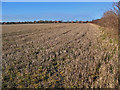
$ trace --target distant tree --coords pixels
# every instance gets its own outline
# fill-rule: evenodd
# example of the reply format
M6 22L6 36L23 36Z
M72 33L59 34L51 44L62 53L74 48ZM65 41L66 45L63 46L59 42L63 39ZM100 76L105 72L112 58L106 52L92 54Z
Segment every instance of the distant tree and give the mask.
M36 21L34 21L34 24L36 24Z
M45 19L45 23L48 23L47 19L46 21Z
M58 21L58 23L62 23L62 21Z
M50 19L49 23L53 23L52 19L51 21Z

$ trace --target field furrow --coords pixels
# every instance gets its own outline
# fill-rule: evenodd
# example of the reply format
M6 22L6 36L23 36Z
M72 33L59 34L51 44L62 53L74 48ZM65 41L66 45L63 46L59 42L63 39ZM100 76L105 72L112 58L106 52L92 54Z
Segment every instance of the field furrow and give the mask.
M81 88L86 87L93 87L112 88L116 87L118 83L117 78L118 72L117 74L118 63L117 65L118 59L118 46L116 42L105 34L104 31L94 25L90 24L74 24L70 23L72 24L52 24L22 25L3 25L3 34L2 38L3 42L3 56L2 54L3 62L3 87L16 87L18 88L23 87L21 88L27 87L31 88L42 87L56 87L73 88L77 87Z

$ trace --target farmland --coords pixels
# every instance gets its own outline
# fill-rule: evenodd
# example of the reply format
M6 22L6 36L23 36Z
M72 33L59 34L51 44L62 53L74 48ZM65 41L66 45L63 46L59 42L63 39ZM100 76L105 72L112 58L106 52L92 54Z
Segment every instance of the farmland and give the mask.
M2 25L3 29L2 40L3 44L2 57L2 61L3 69L2 67L3 82L2 86L5 87L9 87L26 88L24 87L33 88L40 88L45 87L43 88L51 87L51 88L55 87L60 88L60 87L69 88L74 88L78 87L80 88L87 87L85 88L92 87L113 88L118 86L118 49L117 40L108 37L107 33L104 32L104 28L92 24L86 23L67 23L65 24L61 23L55 24L25 24L16 25L18 24L12 25Z

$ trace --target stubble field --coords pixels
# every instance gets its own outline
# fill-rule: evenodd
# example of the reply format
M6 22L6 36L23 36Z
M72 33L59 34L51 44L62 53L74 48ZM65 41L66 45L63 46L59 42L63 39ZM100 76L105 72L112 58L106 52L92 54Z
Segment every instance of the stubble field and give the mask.
M2 67L3 82L2 86L5 87L12 87L23 88L27 87L32 88L38 88L45 87L43 88L51 87L51 88L55 87L74 88L78 87L80 88L87 87L85 88L92 87L113 88L118 86L118 47L117 43L118 42L113 39L108 37L103 28L96 26L92 24L86 24L73 23L69 24L43 24L9 25L3 25L3 29L2 40L3 44L2 57L2 63L3 69Z

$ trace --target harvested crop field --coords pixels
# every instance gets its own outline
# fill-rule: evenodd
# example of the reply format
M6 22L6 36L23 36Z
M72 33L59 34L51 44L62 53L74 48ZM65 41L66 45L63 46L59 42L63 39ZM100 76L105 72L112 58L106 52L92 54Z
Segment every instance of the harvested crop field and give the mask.
M3 48L2 54L3 53L2 57L3 67L2 73L3 77L3 82L2 87L8 87L27 88L25 87L32 88L42 88L42 87L46 88L50 87L51 88L55 87L58 88L62 87L65 88L76 88L76 87L80 88L87 87L85 88L92 87L90 88L95 87L95 88L99 87L106 88L113 88L118 86L118 47L117 40L108 37L103 28L100 27L92 24L86 23L81 24L79 23L71 23L65 24L59 23L61 24L40 24L10 25L3 25L3 32L2 36Z

